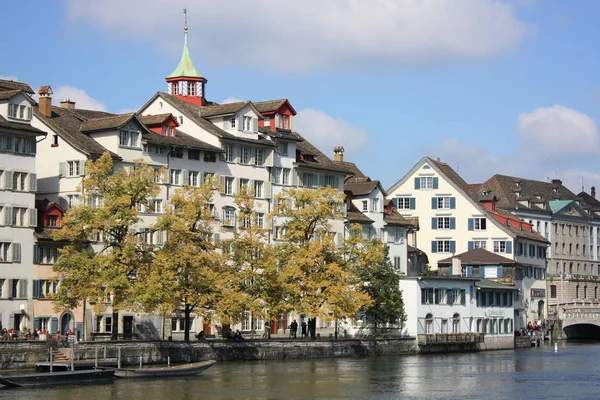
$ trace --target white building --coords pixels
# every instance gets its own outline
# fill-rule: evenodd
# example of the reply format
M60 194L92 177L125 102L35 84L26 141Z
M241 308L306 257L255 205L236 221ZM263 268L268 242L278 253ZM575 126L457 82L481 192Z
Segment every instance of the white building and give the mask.
M37 224L37 212L35 208L35 194L37 187L36 164L35 166L37 139L45 133L31 126L32 112L35 102L31 97L33 90L26 84L10 81L0 80L0 300L0 322L4 328L17 330L18 334L24 329L32 327L31 281L33 277L33 257L34 229Z

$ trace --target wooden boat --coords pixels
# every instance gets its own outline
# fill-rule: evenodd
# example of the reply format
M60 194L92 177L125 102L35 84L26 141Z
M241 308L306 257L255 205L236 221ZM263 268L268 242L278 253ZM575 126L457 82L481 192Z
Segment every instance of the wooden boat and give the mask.
M213 360L209 360L207 361L161 367L156 367L133 369L126 369L122 368L115 371L115 376L119 378L134 378L167 377L189 376L196 375L209 368L217 362Z
M92 383L104 383L113 381L115 370L101 370L96 370L62 371L61 372L25 374L17 375L4 375L0 376L0 383L8 388L31 387L54 386L73 384Z

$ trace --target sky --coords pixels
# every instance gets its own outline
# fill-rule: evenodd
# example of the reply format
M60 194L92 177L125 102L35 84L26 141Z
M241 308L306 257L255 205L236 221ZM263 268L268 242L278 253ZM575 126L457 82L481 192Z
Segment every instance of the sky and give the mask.
M0 44L0 78L27 82L36 90L43 85L53 86L55 104L68 97L79 107L120 113L138 110L156 91L167 91L164 79L177 66L183 45L184 7L187 11L190 51L197 70L207 79L206 95L212 101L288 99L298 112L293 127L331 158L336 145L345 147L345 160L355 163L364 173L388 188L398 181L425 155L442 160L454 168L469 183L481 183L497 173L537 180L560 179L575 193L600 185L600 171L596 163L600 155L600 53L598 49L600 0L308 0L291 2L278 0L29 0L26 8L20 2L0 2L5 35Z

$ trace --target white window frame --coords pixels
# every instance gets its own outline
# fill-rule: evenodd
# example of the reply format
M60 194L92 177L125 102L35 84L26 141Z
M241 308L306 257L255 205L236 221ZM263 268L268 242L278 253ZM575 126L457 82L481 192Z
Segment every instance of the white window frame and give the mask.
M437 197L437 209L440 210L448 210L451 208L450 201L451 197L449 196L440 196L442 197Z
M506 253L506 240L494 240L494 253Z
M433 189L433 177L428 176L426 177L420 177L420 189L424 189L426 190Z
M437 230L450 230L450 221L451 217L447 217L443 216L444 217L437 217Z
M475 217L477 218L473 218L473 227L474 231L486 231L487 229L487 225L486 218L484 217ZM483 224L483 228L482 226Z

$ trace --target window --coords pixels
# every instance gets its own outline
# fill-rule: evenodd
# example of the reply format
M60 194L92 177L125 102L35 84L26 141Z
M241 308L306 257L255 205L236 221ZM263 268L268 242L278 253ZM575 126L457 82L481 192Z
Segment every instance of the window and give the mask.
M255 149L254 152L254 165L259 166L263 166L264 164L264 151L261 149Z
M535 245L531 244L529 244L528 249L529 247L528 254L529 252L529 257L535 257L536 250L535 249Z
M259 228L264 229L265 214L263 213L257 213L257 224Z
M253 131L252 126L252 117L246 116L244 116L243 119L243 131L249 131L247 132Z
M171 157L173 158L177 158L182 159L183 157L183 149L181 148L173 148L171 152Z
M200 160L200 151L198 150L193 150L189 149L188 152L188 159L195 160Z
M372 201L372 205L371 212L379 212L379 199L377 198L373 198Z
M12 212L12 225L15 226L28 226L26 219L27 212L27 208L15 207L13 207Z
M302 173L302 186L307 187L316 187L317 185L317 180L318 182L317 176L311 173Z
M290 117L287 115L283 115L282 118L283 125L282 128L287 130L291 129L290 122Z
M440 253L446 253L450 252L450 241L448 240L439 240L441 241L437 241L437 252Z
M122 130L120 132L120 146L125 147L139 148L139 141L140 133L136 131Z
M27 173L19 172L14 172L12 173L13 177L12 188L15 191L25 191L26 189L26 185Z
M105 331L106 332L112 332L112 317L107 317L109 316L105 317L104 316L105 323L105 327L104 325Z
M241 147L240 150L240 163L243 164L249 164L250 162L250 149L246 147Z
M436 199L437 205L437 209L442 209L444 210L453 208L451 206L451 197L437 197Z
M144 145L143 148L144 153L150 154L163 155L165 154L165 149L164 147L148 145Z
M479 248L486 249L486 240L475 240L471 243L473 243L473 248Z
M250 189L249 186L250 181L251 180L242 178L240 179L239 180L239 187L240 189L245 188L248 190Z
M396 201L396 205L398 210L411 210L415 209L415 198L405 197L399 197L395 199Z
M11 243L9 242L0 242L0 262L5 262L3 263L11 262L12 260L12 255L10 251L11 247Z
M234 146L232 145L226 145L225 148L225 161L228 162L234 162L235 155L234 154Z
M59 255L59 249L55 246L50 246L42 245L34 247L34 263L49 265L55 264L57 262Z
M435 229L442 230L446 230L451 229L451 222L450 224L451 218L449 217L438 217L437 220L437 228Z
M79 195L77 194L70 194L68 195L67 196L67 201L68 207L70 207L77 206L79 203Z
M362 210L363 212L367 212L368 210L368 202L367 200L363 200L362 203Z
M287 156L288 154L288 143L286 142L280 142L278 147L280 155Z
M162 213L163 209L162 204L162 199L153 199L151 203L153 213Z
M189 185L194 187L198 187L200 182L199 181L199 172L197 171L189 171L188 176L188 183Z
M32 111L31 107L26 105L12 104L9 103L9 114L8 114L10 118L25 120L30 120Z
M421 300L422 304L434 304L434 289L432 288L422 288L421 291Z
M265 116L264 119L264 124L263 124L265 127L270 126L271 119L270 116Z
M49 227L58 227L58 216L54 215L47 215L46 220L46 226Z
M233 226L235 221L235 209L231 207L224 207L222 210L222 221L223 225L229 226Z
M509 242L501 240L496 240L493 242L494 248L493 252L498 253L510 253L509 248Z
M172 320L172 332L184 332L185 330L185 317L173 317ZM194 318L190 317L188 329L188 331L193 331L193 326Z
M453 315L452 324L452 333L460 333L460 316L459 314L455 314Z
M204 154L204 161L207 162L216 162L216 153L212 152L209 152L205 151Z
M434 188L433 181L433 177L421 177L420 180L420 189L432 189Z
M177 169L171 169L170 172L170 184L175 185L180 185L182 184L181 179L181 170Z
M263 186L264 182L262 181L254 181L254 193L256 198L263 198Z
M469 218L468 221L468 230L471 231L482 231L486 230L487 226L486 222L486 218L476 217L478 218Z
M272 173L272 177L273 183L280 184L282 183L282 168L273 168Z
M80 176L80 161L78 160L76 161L67 161L67 176L69 177Z
M394 259L394 267L396 270L400 270L401 266L401 257L397 256L395 256Z
M229 121L229 124L231 128L235 128L236 126L236 117L234 116L232 116Z
M289 185L290 183L290 182L289 178L291 170L288 168L283 168L282 171L282 178L281 183L284 185Z
M229 195L233 195L234 193L234 178L232 177L224 177L224 186L223 188L224 194Z

